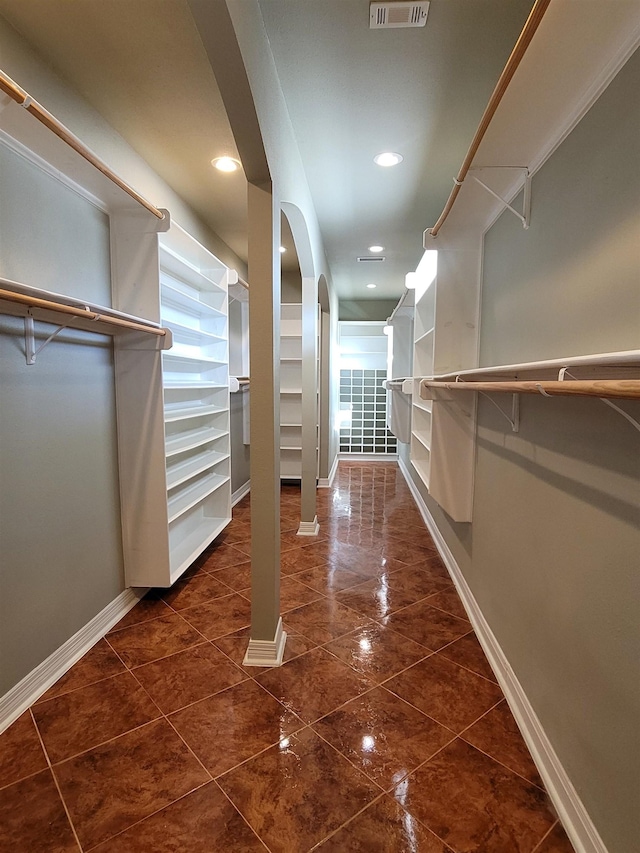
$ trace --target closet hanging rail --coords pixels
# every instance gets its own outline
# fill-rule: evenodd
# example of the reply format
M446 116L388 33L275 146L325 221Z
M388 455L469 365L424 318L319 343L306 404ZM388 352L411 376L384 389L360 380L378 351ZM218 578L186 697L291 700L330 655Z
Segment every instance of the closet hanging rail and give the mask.
M91 151L57 119L5 74L0 70L0 90L25 109L39 121L133 199L144 207L154 216L161 220L165 219L165 213L153 205L125 182Z
M536 0L529 16L514 48L497 83L457 176L454 180L454 186L442 212L434 226L426 230L424 234L435 238L450 212L456 199L490 123L543 17L551 0Z
M466 391L540 394L544 396L585 396L601 398L640 399L640 380L636 379L549 381L545 380L468 382L462 381L454 382L423 379L420 384L420 396L424 399L433 399L432 390Z
M88 307L82 308L14 292L0 289L0 300L7 301L23 305L30 309L39 309L67 315L85 320L100 322L101 326L111 326L128 331L139 331L162 337L167 336L167 329L152 325L148 325L143 321L134 321L93 310Z

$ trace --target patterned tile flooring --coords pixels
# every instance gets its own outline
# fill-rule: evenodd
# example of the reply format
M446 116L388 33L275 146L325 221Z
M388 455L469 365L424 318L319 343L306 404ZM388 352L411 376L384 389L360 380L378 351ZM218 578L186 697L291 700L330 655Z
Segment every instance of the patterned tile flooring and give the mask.
M537 772L408 489L395 463L341 463L334 488L317 493L322 535L310 544L295 536L300 491L282 487L282 612L288 636L284 666L268 670L242 667L249 626L249 498L236 507L232 524L171 590L153 590L0 738L0 850L15 853L58 853L65 851L191 853L262 851L296 853L571 853L572 849L553 812Z

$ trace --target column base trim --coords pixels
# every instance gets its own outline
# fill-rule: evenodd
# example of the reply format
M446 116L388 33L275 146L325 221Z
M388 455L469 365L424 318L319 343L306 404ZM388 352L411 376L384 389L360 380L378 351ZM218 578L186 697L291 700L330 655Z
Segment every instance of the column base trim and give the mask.
M316 536L319 534L320 526L316 515L313 521L308 522L304 521L301 521L297 533L298 536Z
M246 653L243 662L244 666L274 667L282 664L287 634L284 631L282 625L282 618L280 618L276 629L275 635L273 640L260 640L250 639Z

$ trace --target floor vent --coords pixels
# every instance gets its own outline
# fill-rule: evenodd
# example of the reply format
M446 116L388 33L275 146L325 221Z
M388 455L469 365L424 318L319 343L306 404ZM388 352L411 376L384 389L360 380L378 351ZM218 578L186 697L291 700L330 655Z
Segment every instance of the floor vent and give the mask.
M429 5L428 0L415 0L415 2L395 2L370 2L370 29L390 28L424 27L426 23Z

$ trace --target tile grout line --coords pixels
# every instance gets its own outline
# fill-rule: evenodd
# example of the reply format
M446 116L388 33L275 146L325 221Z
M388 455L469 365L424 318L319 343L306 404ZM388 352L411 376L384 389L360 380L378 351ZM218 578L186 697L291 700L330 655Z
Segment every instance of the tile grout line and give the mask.
M213 782L221 793L226 798L233 808L253 833L259 841L269 853L272 853L271 849L261 837L251 824L249 822L226 792L222 788L215 778Z
M48 768L52 778L74 837L80 851L84 851L81 843L73 821L52 765L50 758L31 708L30 706L29 713L48 765Z

